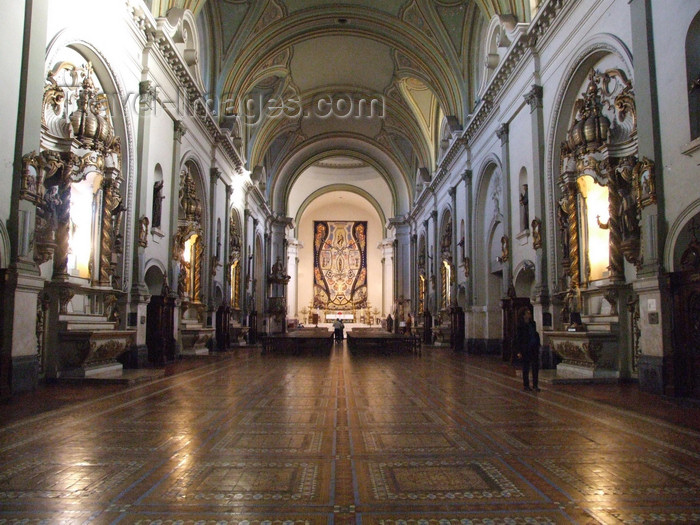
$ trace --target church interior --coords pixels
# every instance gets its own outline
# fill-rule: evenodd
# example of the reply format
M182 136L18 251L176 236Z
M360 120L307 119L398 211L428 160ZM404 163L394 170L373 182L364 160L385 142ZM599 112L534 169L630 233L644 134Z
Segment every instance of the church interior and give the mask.
M2 3L3 62L0 144L0 180L11 184L0 203L0 523L164 523L448 525L539 523L700 522L700 189L700 6L696 0L645 0L381 0L20 0ZM532 384L521 340L525 317L538 332ZM342 340L332 340L341 320Z

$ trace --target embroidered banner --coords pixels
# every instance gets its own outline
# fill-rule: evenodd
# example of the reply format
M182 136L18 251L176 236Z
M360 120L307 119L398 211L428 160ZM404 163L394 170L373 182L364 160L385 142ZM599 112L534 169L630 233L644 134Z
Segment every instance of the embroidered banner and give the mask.
M366 249L367 221L314 221L314 307L330 310L348 310L367 307L367 274Z

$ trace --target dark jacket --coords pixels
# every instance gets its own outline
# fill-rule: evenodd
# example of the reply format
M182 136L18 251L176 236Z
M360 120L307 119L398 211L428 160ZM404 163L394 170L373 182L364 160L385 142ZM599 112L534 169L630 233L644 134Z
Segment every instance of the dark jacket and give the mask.
M534 321L530 321L528 324L522 323L518 325L516 333L516 348L521 357L525 359L531 359L537 356L540 348L540 337Z

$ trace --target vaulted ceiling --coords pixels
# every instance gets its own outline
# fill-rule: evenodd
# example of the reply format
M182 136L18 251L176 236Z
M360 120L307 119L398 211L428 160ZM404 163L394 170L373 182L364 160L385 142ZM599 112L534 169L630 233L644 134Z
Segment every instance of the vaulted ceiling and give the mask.
M155 16L163 16L172 8L190 9L198 19L200 59L207 88L223 102L221 117L237 117L243 153L250 169L263 165L270 178L266 189L278 210L283 211L290 184L308 160L326 151L379 161L385 173L393 174L396 213L409 206L416 172L420 168L434 169L439 156L439 143L446 122L458 129L473 105L478 79L473 78L480 43L475 34L482 33L493 15L513 14L520 21L528 21L530 0L347 0L343 4L326 0L151 0L151 8Z

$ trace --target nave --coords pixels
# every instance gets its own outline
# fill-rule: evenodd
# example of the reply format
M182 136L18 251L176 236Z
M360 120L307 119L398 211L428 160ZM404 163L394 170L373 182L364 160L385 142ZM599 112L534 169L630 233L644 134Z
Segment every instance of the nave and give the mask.
M343 345L336 345L330 355L300 357L262 356L254 349L188 360L175 375L130 387L48 386L4 406L0 434L0 523L283 524L287 525L353 523L357 525L700 522L700 408L684 407L638 391L634 385L598 385L594 390L584 386L543 384L540 394L524 392L519 378L498 361L431 348L422 356L353 357Z

